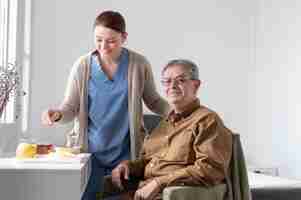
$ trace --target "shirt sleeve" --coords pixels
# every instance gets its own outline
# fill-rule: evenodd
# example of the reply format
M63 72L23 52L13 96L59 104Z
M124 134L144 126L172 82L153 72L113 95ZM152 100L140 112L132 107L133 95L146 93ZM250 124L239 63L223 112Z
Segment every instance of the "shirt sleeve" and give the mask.
M128 164L130 173L130 176L133 176L137 178L144 179L144 173L146 165L150 162L151 158L151 157L146 155L145 150L145 142L141 150L141 154L139 158L140 159L133 160L129 160Z
M225 127L219 118L215 115L211 115L206 118L205 122L201 122L197 124L194 131L195 135L195 139L193 143L193 148L196 158L195 163L179 170L174 171L168 175L162 176L155 179L159 184L162 189L167 186L176 185L203 185L207 186L214 185L221 183L225 178L227 172L231 157L232 151L232 134L230 130Z
M129 166L130 176L133 176L134 177L143 179L144 175L144 172L146 164L149 162L149 159L147 159L143 157L143 158L131 161L129 161Z

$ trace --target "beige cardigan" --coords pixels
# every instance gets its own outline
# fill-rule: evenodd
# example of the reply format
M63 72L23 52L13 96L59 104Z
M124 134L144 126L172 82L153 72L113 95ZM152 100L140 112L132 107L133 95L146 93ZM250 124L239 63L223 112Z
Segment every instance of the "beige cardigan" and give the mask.
M131 159L137 158L139 154L144 138L143 111L142 99L147 107L152 111L163 116L169 112L169 106L160 96L157 92L155 87L154 80L150 64L143 56L128 49L129 53L128 80L128 105L130 126L131 154ZM91 55L96 51L92 51L87 54L79 58L72 67L68 80L67 86L64 99L60 106L63 116L59 123L65 123L74 120L74 127L72 132L71 132L76 139L76 144L80 146L84 152L87 152L88 148L87 125L88 127L88 92L87 92L90 73L90 65Z

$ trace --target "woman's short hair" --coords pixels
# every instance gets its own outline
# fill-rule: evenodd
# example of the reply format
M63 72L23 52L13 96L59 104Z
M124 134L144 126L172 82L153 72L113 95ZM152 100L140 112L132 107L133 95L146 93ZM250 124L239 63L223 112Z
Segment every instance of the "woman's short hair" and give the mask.
M175 59L170 61L169 61L165 67L164 67L162 71L162 76L167 69L168 68L172 66L179 65L184 67L190 75L191 76L190 78L194 80L199 80L199 71L197 65L193 62L189 60L185 59Z
M105 11L98 15L95 20L94 23L94 28L99 25L106 27L116 31L122 33L126 32L126 25L124 17L118 12L109 10L111 11Z

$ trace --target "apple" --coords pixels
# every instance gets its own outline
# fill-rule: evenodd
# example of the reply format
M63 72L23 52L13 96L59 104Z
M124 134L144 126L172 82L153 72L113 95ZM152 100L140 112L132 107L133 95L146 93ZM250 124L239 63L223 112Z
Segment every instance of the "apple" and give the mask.
M36 156L37 152L37 144L25 143L20 143L17 148L16 151L16 157L19 158L32 158Z

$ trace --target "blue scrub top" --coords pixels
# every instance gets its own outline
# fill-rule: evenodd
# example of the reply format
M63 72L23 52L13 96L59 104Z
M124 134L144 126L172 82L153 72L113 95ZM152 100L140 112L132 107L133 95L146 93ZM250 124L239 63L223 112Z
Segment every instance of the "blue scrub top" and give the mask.
M122 49L117 70L114 75L112 80L110 80L101 68L97 60L97 55L93 55L91 58L91 71L88 89L88 140L89 152L93 153L98 160L101 166L105 168L113 168L122 160L130 159L130 142L129 125L128 102L128 80L127 76L129 59L128 51L126 49Z

